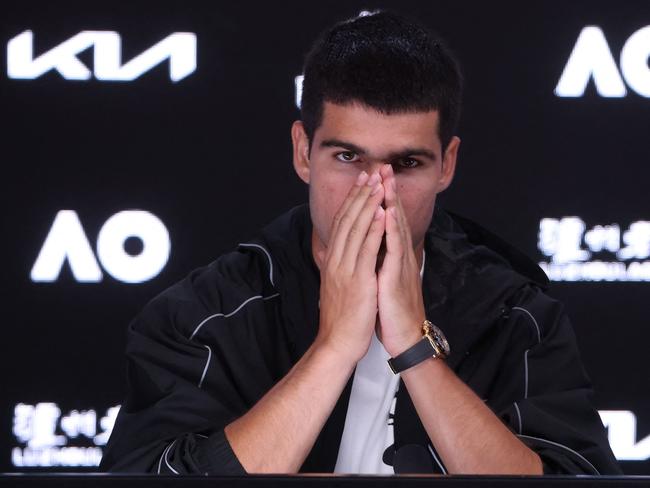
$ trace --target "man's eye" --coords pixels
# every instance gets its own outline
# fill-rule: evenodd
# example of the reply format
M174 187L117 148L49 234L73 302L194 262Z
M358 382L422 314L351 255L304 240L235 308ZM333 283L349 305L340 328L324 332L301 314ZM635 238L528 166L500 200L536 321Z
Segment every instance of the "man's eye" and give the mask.
M413 168L419 165L419 161L415 159L411 158L405 158L398 161L398 165L403 168Z
M337 153L335 157L340 161L345 162L354 162L358 160L358 156L356 153L349 151L345 151L343 152Z

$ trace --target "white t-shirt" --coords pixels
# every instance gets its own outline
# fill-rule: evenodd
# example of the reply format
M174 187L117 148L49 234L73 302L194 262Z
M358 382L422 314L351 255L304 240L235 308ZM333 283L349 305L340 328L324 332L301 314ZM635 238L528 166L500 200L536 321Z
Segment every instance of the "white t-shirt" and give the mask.
M365 356L357 363L344 427L334 472L339 473L364 474L394 474L393 466L383 463L383 452L394 443L393 420L397 390L400 378L400 374L393 374L386 362L390 357L374 333L369 349ZM425 255L423 250L423 258L419 276L423 276Z
M389 412L394 412L395 395L399 382L400 374L393 374L386 362L390 357L374 333L367 354L358 363L355 373L341 442L334 473L394 474L393 467L382 462L384 450L394 442L392 419L389 419Z

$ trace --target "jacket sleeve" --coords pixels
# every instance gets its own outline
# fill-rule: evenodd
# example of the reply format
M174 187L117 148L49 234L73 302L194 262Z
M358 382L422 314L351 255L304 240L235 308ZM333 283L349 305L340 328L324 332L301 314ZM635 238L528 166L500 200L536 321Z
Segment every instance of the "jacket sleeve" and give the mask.
M537 289L528 289L507 312L506 325L502 328L509 331L510 342L504 362L500 368L502 373L497 383L499 411L502 418L519 438L542 458L545 474L621 474L620 469L608 444L606 433L598 413L590 401L592 392L591 385L580 359L574 333L560 303L550 298Z
M262 299L263 293L252 292L249 287L231 283L222 287L215 285L202 286L200 282L205 276L189 278L154 299L129 326L127 338L127 397L121 408L100 466L100 470L116 472L146 472L151 473L236 475L245 473L224 433L225 426L245 413L283 374L281 366L286 364L281 352L270 358L274 338L269 336L267 315L269 302Z
M122 406L101 464L101 469L117 472L136 472L190 474L236 474L244 472L224 435L223 427L237 415L237 409L228 402L214 397L198 386L203 369L207 366L208 350L190 341L175 329L163 312L164 304L153 302L129 326L127 336L127 397Z
M218 400L199 387L200 374L207 361L206 352L180 337L175 344L160 330L159 337L146 335L150 328L143 325L143 321L152 320L156 313L149 307L129 325L127 352L127 374L128 390L127 397L121 408L101 464L101 469L116 472L137 472L185 474L236 474L244 472L225 437L223 429L230 419L236 418L236 411L226 402Z

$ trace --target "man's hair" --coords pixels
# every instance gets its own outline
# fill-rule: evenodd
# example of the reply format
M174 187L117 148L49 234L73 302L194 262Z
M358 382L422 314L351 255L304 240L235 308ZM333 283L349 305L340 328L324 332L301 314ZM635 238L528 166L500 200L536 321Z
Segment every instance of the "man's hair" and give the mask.
M325 100L336 104L360 103L386 114L423 112L437 109L439 113L439 134L444 151L455 133L460 115L462 79L458 62L437 36L419 23L390 12L378 12L338 23L322 34L306 57L301 105L301 117L310 145L316 130L322 122L323 108Z

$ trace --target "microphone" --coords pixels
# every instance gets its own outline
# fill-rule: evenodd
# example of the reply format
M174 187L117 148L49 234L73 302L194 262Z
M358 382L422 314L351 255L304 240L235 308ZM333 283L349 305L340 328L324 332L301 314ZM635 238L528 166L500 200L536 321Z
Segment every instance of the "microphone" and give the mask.
M408 444L401 447L395 451L393 459L393 466L396 474L430 474L435 472L432 459L426 447L418 444Z

